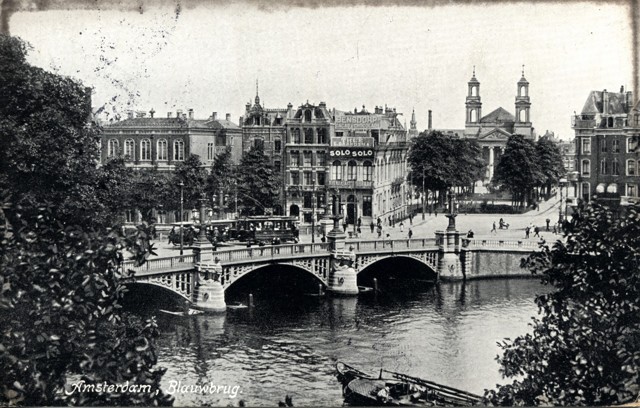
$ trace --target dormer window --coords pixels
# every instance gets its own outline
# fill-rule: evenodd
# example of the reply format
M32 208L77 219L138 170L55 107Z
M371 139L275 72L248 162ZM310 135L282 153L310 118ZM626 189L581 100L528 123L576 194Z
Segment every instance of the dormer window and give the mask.
M312 120L312 114L311 110L305 110L304 113L305 122L311 122Z

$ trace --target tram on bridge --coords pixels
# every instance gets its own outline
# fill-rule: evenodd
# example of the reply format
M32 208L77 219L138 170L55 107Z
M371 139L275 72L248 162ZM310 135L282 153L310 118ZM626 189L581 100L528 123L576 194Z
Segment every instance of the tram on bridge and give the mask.
M298 218L291 216L249 216L233 220L213 220L206 223L207 235L212 242L238 241L261 245L294 242L298 242L299 238Z

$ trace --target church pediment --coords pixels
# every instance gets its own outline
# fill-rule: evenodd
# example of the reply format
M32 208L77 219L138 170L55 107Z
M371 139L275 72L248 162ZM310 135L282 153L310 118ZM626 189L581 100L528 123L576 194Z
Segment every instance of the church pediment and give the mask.
M477 139L482 140L495 140L506 141L511 135L507 132L501 129L497 128L495 129L490 131L482 135Z

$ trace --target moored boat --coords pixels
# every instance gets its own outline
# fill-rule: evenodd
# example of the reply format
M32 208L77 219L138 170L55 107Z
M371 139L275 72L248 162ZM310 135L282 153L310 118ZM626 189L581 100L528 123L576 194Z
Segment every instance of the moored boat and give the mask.
M482 400L480 396L461 390L403 374L381 369L377 378L339 361L336 365L337 377L342 385L343 395L347 404L362 406L467 406L480 405Z

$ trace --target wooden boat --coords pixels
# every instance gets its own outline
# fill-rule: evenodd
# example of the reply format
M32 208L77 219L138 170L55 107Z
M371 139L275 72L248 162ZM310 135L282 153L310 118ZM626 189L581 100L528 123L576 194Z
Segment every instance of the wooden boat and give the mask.
M160 309L159 310L160 312L176 316L180 316L195 315L205 313L202 311L193 309L189 309L186 313L183 311L171 311Z
M227 309L245 309L249 307L247 305L240 302L236 302L227 305Z
M467 406L480 405L482 400L480 396L461 390L403 374L381 369L378 378L374 377L339 361L336 365L337 377L343 388L343 394L346 404L360 406Z

